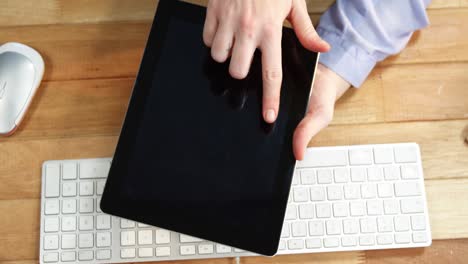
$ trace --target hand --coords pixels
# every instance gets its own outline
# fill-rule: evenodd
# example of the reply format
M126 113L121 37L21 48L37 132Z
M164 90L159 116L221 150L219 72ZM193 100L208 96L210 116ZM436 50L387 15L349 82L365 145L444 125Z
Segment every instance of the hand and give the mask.
M281 43L283 22L286 18L291 22L298 38L304 47L313 51L324 52L329 50L329 45L319 37L314 28L309 17L305 0L210 0L208 4L207 13L203 34L203 38L206 45L211 48L211 54L214 60L221 63L226 61L229 56L231 56L229 71L233 78L242 79L247 76L255 49L259 48L262 52L263 84L263 108L262 113L266 122L272 123L276 120L278 112L282 79L282 58Z
M309 102L309 108L305 117L297 127L293 139L293 148L294 154L297 160L302 160L304 157L305 151L311 139L321 130L328 126L332 120L334 111L335 101L343 95L350 86L350 84L334 72L325 66L319 63L317 69L312 92Z

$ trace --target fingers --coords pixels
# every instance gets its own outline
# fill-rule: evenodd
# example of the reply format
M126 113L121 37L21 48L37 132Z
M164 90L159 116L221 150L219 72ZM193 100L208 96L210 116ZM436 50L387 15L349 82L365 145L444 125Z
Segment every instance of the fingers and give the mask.
M218 23L214 9L212 7L208 7L206 16L205 21L203 35L203 40L206 46L211 47L217 30L218 24Z
M320 111L308 113L306 116L297 127L293 137L293 149L294 155L297 160L303 160L306 149L310 141L317 133L323 129L328 126L332 119L333 115L333 110L334 104L332 103L331 107L323 108Z
M220 63L225 62L230 55L234 39L234 34L231 25L226 22L219 24L216 34L212 43L211 50L211 55L214 60Z
M280 94L283 75L282 68L282 52L281 48L282 26L270 26L265 28L262 45L261 44L262 56L262 66L263 88L263 114L264 120L268 123L274 123L278 114L280 98Z
M247 35L242 33L237 35L232 51L232 55L230 63L229 71L231 76L236 79L244 79L248 74L254 53L257 46L255 42Z
M330 49L330 45L319 37L312 23L307 10L306 2L303 0L293 0L293 3L289 19L292 24L298 38L302 45L306 48L313 51L320 52L325 52Z

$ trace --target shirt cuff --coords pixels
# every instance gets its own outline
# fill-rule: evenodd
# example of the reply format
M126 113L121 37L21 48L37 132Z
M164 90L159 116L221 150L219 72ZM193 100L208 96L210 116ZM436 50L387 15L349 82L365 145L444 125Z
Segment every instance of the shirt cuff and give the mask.
M320 54L320 62L330 69L357 88L361 86L375 66L378 61L351 39L345 39L342 34L341 36L334 32L328 31L320 27L316 30L320 36L331 45L331 49L329 52Z

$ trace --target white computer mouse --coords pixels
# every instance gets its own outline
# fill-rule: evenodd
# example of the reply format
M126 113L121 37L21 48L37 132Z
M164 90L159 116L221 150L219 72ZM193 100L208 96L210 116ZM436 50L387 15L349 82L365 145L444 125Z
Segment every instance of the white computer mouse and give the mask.
M26 112L39 86L44 74L44 63L43 59L39 53L33 49L25 45L18 43L6 43L0 47L0 136L7 136L13 134L18 127Z

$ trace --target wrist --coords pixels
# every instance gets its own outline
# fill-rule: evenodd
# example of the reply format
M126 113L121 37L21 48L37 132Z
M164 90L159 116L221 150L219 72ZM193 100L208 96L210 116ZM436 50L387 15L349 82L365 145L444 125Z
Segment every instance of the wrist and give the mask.
M320 76L320 78L324 78L326 80L324 80L329 86L329 88L333 88L336 89L336 100L340 98L351 86L351 84L335 72L330 69L322 63L318 63L317 70L317 75L315 76Z

